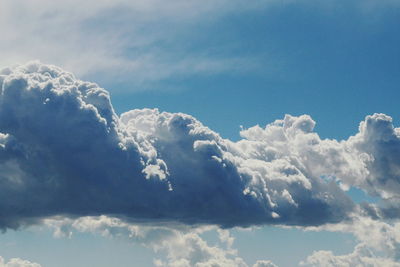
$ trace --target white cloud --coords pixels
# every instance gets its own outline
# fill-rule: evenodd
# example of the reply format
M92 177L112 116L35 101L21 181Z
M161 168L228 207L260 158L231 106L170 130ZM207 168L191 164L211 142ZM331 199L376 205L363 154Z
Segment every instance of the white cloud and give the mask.
M88 232L114 238L123 238L138 243L151 249L155 252L157 257L154 261L154 266L218 266L222 267L233 266L251 266L240 257L240 252L233 248L234 238L228 230L224 230L214 227L206 227L194 228L181 225L161 225L157 226L128 224L117 218L112 218L104 216L98 217L83 217L75 220L64 218L53 218L45 220L45 225L52 227L56 236L73 237L72 232ZM328 225L316 228L306 228L306 230L319 231L335 231L353 233L359 242L351 253L342 255L336 255L331 251L315 251L303 261L299 262L299 266L321 266L344 267L358 266L391 267L399 266L400 228L398 223L391 224L365 217L355 216L352 220L340 224ZM202 238L203 234L210 231L217 231L219 235L219 240L218 244L211 245ZM266 260L259 260L252 267L277 267L273 262Z
M336 255L331 251L316 251L305 260L301 262L301 265L308 266L337 266L341 267L348 266L391 266L400 266L400 223L395 221L389 222L373 219L369 217L365 217L359 214L354 214L353 219L337 224L330 224L322 226L316 228L312 227L306 230L346 232L353 234L359 242L355 247L353 252L343 255Z
M263 261L258 261L252 266L255 267L276 267L278 266L273 263L274 262L269 261L261 260Z
M377 195L384 199L399 198L400 194L400 128L394 128L391 117L383 114L375 114L371 116L367 116L366 120L360 124L359 133L347 141L349 149L355 149L360 155L364 155L364 161L369 172L367 176L359 176L355 181L351 181L352 185L358 186L366 190L372 195Z
M339 256L335 255L330 251L318 251L307 257L306 261L300 263L301 266L313 266L317 267L321 266L328 267L344 267L359 266L382 267L396 267L400 266L400 263L394 261L390 259L375 256L364 244L358 244L352 253L345 255L341 255Z
M82 217L75 220L64 218L51 218L44 221L45 225L52 227L56 237L73 237L73 232L87 232L113 238L122 238L142 245L152 250L157 253L157 258L153 262L155 266L168 266L173 267L177 266L216 267L247 267L248 265L243 259L238 256L238 251L232 248L234 239L227 230L216 229L215 227L200 227L194 228L181 225L161 225L157 226L129 224L118 219L104 216L97 217ZM203 233L216 230L219 232L219 240L218 244L212 245L208 244L201 236ZM271 267L275 266L271 261L258 261L253 267L267 266Z
M41 267L41 265L37 263L35 263L25 260L18 258L12 258L7 262L5 261L3 257L0 256L0 267Z

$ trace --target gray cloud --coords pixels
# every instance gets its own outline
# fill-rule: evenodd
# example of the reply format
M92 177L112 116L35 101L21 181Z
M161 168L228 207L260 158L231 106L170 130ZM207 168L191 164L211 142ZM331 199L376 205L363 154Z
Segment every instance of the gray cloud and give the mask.
M379 192L396 194L396 186L382 186L380 173L384 171L385 180L396 184L398 130L381 122L384 115L369 116L360 126L360 133L346 141L322 140L313 131L315 123L308 115L294 117L289 115L268 125L264 128L257 126L241 131L242 140L235 142L222 138L190 115L146 109L129 111L119 117L114 112L108 92L93 83L78 80L71 74L59 68L34 62L29 64L5 69L1 72L0 123L0 224L2 228L15 228L22 224L30 224L41 218L59 215L75 217L104 214L138 222L179 222L187 224L215 224L225 227L255 225L259 224L316 225L344 221L355 209L355 205L342 189L346 185L357 186L371 192L370 186ZM386 160L372 161L384 154Z

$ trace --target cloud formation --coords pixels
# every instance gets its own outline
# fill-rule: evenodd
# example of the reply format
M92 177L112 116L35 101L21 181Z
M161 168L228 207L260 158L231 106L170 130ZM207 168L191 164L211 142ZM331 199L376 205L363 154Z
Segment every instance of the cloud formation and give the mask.
M358 244L352 253L338 256L333 254L331 251L318 251L307 257L306 261L300 263L301 266L312 266L319 267L317 266L334 267L360 266L368 266L377 267L382 266L399 267L400 263L394 261L390 259L377 256L363 244Z
M73 233L80 232L86 232L94 234L99 234L105 237L114 238L120 238L137 243L151 249L160 255L153 261L154 266L189 267L193 266L200 267L246 267L250 266L257 267L277 267L270 261L264 260L258 261L253 265L248 265L242 258L238 256L238 251L232 248L234 239L228 230L223 230L208 226L195 228L183 226L174 227L168 226L160 226L136 225L127 223L117 218L113 218L105 216L100 216L96 217L82 217L74 220L63 218L54 218L46 219L44 224L54 229L54 237L73 237ZM218 231L218 241L212 245L202 238L203 232Z
M204 20L204 16L217 20L225 14L238 12L267 4L259 3L250 4L242 0L229 1L225 0L207 1L188 1L174 0L165 6L161 0L137 1L118 0L114 1L101 0L97 1L92 0L84 2L73 0L56 4L52 1L44 0L33 2L17 1L1 1L0 6L0 29L2 33L2 40L0 47L3 67L17 62L21 63L38 58L74 70L79 76L106 76L119 81L129 82L132 88L138 89L151 82L155 82L177 75L211 74L225 72L244 71L255 68L252 59L232 54L223 54L207 49L196 50L186 46L193 41L190 37L194 24L207 24L208 20Z
M216 224L224 227L275 224L308 226L339 222L348 219L350 214L356 210L356 206L342 189L348 186L357 186L384 199L398 194L399 144L399 130L394 128L388 116L377 114L368 117L361 124L359 133L347 141L321 140L313 130L315 123L308 115L294 117L289 115L268 125L264 128L257 126L241 131L242 140L234 142L223 138L188 114L160 112L155 109L132 110L119 116L114 112L108 92L95 84L78 80L71 74L57 67L35 62L1 70L0 124L0 227L15 228L22 224L29 224L46 217L59 215L71 217L109 215L137 222L177 222L187 224Z
M0 256L0 267L41 267L41 265L37 263L35 263L25 260L18 258L13 258L11 259L7 262L5 262L4 258Z
M325 230L332 231L348 232L353 234L359 242L351 253L343 255L336 255L331 251L315 251L305 260L300 263L301 266L337 266L341 267L348 266L389 266L393 267L400 266L400 225L398 222L392 223L372 219L368 217L355 216L351 221L334 225L326 225L318 228Z
M0 29L3 37L0 45L1 67L18 62L22 63L31 60L38 59L72 69L81 77L110 77L113 81L117 80L129 83L131 88L138 90L147 87L155 88L155 82L175 77L229 73L253 73L262 69L276 72L276 64L284 64L280 59L272 56L274 50L265 51L268 60L260 60L260 52L256 55L240 55L231 40L222 40L216 44L212 42L208 45L197 45L206 41L198 36L206 35L201 29L205 27L214 27L226 19L226 15L234 16L243 12L258 12L263 9L280 7L284 8L294 3L306 7L311 4L320 11L327 9L336 9L338 4L333 1L328 4L317 1L272 0L254 1L234 0L194 1L170 0L168 6L159 0L138 0L134 1L122 0L88 0L84 2L75 0L61 2L56 4L52 1L46 0L33 1L15 0L13 1L0 1ZM397 1L369 1L346 1L346 6L350 9L361 10L365 18L370 19L371 12L399 6ZM266 65L265 61L275 63Z
M364 156L364 162L369 173L365 176L355 177L356 179L350 183L366 190L372 195L381 197L386 200L393 199L400 199L400 128L394 128L391 117L383 114L375 114L366 117L365 121L361 122L358 134L348 140L348 145L351 149L355 149L359 154Z
M96 217L82 217L75 220L57 217L46 219L43 223L53 229L55 237L65 237L72 238L76 232L97 234L111 238L120 238L140 244L151 249L158 254L153 263L157 266L218 266L225 267L230 266L277 267L274 263L268 260L258 260L252 265L244 261L233 245L235 238L229 231L210 226L194 228L182 225L155 226L127 223L119 219L104 216ZM338 267L361 266L372 266L376 267L385 266L399 266L400 223L391 224L365 217L356 216L344 223L305 228L306 230L319 231L331 231L348 232L354 234L359 243L355 246L354 251L343 255L336 255L331 251L315 251L304 260L299 262L299 266L327 266ZM214 232L218 232L219 239L215 244L211 244L202 237L204 233Z

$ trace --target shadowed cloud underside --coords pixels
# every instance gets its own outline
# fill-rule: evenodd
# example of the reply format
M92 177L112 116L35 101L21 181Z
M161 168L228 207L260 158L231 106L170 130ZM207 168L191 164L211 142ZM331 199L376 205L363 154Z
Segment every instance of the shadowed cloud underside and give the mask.
M177 222L187 224L215 224L225 227L271 224L310 226L344 221L353 213L360 209L343 191L350 186L356 186L375 196L381 197L388 205L383 212L374 204L361 208L376 216L386 216L390 209L396 209L400 183L400 130L393 127L391 118L383 114L369 116L360 124L359 133L343 141L321 139L313 130L315 123L308 115L294 117L289 115L264 127L256 126L241 131L242 140L235 142L222 138L190 115L179 113L168 113L150 109L132 110L119 116L114 112L108 92L93 83L79 80L72 74L54 66L34 62L24 65L3 69L0 76L1 91L0 104L0 228L16 228L23 224L30 224L47 217L59 215L74 217L104 215L115 216L131 222Z

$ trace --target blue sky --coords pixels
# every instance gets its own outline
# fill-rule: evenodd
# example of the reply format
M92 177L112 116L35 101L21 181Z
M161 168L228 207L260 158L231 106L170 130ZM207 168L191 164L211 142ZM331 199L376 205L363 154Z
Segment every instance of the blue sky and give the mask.
M355 265L356 244L368 244L375 257L360 255L377 264L397 264L400 256L388 249L400 245L398 217L386 215L398 213L400 195L399 178L399 130L392 130L393 140L380 139L382 125L389 119L376 116L367 121L376 128L359 129L359 125L368 114L383 113L393 118L393 127L399 127L400 69L400 3L394 0L374 1L252 1L160 1L71 1L64 3L42 0L35 2L18 0L0 2L0 45L1 67L13 66L34 60L58 66L85 81L95 82L110 93L111 103L118 115L133 109L157 108L161 111L189 114L223 138L235 141L245 138L257 141L254 125L265 126L290 114L297 117L307 113L316 123L314 130L321 139L346 140L340 145L324 143L339 154L343 151L360 151L356 158L373 157L373 161L364 160L365 170L354 162L336 169L328 164L349 160L353 154L330 160L331 154L323 154L321 166L307 165L303 175L315 178L314 169L333 176L336 184L347 184L351 191L334 191L344 189L327 189L334 199L329 208L339 214L351 206L342 204L342 194L347 195L356 203L371 202L372 206L356 208L352 217L337 221L335 216L323 218L320 225L301 224L306 217L298 214L273 226L268 219L254 217L249 229L242 229L240 222L233 223L229 238L219 232L224 219L208 217L207 211L198 210L210 221L208 225L192 226L192 213L182 214L190 217L189 221L169 221L161 231L159 223L127 212L118 217L123 222L98 224L99 218L82 222L78 217L99 213L91 211L71 212L72 204L60 212L40 207L39 223L23 221L20 230L10 230L7 224L0 243L0 254L6 262L14 257L47 266L186 266L178 260L186 259L192 265L206 255L211 262L214 258L223 266L239 266L239 260L251 267L258 260L269 260L278 266L296 266L310 255L315 255L307 263L313 266L323 266L321 255L312 252L324 250L334 253L333 267L347 261ZM368 237L361 227L387 230L395 240L378 239L373 233ZM174 171L174 162L168 155L167 143L154 148ZM11 173L9 165L0 161L4 176L19 177L17 172ZM20 199L5 187L11 198L3 201L14 207ZM196 252L194 256L178 254L182 244ZM90 173L68 170L73 165L60 169L83 178ZM1 205L1 224L16 215L6 213ZM93 144L93 161L102 160L101 155L106 149L97 151ZM0 133L13 134L7 123L0 123ZM363 140L365 131L381 141L371 144L375 139ZM86 138L78 131L71 130L71 138ZM23 137L33 127L14 131ZM241 128L254 130L247 136L239 135ZM290 193L302 202L303 196L287 187ZM7 112L0 108L0 120L6 121ZM199 178L205 181L214 181L213 175ZM53 139L61 146L71 141ZM36 192L22 191L29 199ZM134 234L128 223L140 228ZM302 153L300 149L287 157L294 157ZM365 215L374 208L376 217ZM41 158L34 162L44 163L48 158ZM193 172L185 171L177 180ZM218 188L225 186L223 182L216 182ZM115 211L103 215L112 216L119 213ZM202 183L196 180L193 185L201 187ZM34 266L24 262L17 266ZM48 136L38 130L37 136ZM65 155L60 161L70 162ZM125 190L114 194L124 196ZM234 264L224 258L236 259ZM359 132L359 137L347 139ZM187 153L171 149L172 153ZM27 172L26 177L38 175ZM312 119L302 118L307 124ZM226 142L212 139L218 144Z
M131 109L131 101L135 101L133 106L146 107L157 107L163 110L189 113L199 118L208 125L229 137L235 137L238 125L251 126L257 124L264 125L287 113L296 115L309 114L317 120L319 132L325 137L336 138L347 137L355 132L358 123L368 114L379 112L390 114L395 118L399 115L395 103L398 93L399 73L399 49L400 37L396 34L399 22L397 9L382 3L373 8L365 10L356 2L333 1L329 4L301 2L288 4L276 3L258 10L245 11L227 15L217 21L201 21L179 32L176 40L169 41L174 49L183 50L180 54L210 54L218 59L222 57L234 57L250 58L249 62L228 67L243 69L214 74L210 73L195 73L191 75L177 75L148 86L154 90L141 90L141 85L135 86L127 82L122 85L105 81L104 86L114 91L125 90L113 95L118 112ZM132 93L134 89L142 91ZM207 109L203 108L207 102ZM335 120L339 116L341 120Z

